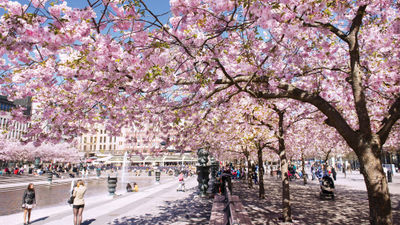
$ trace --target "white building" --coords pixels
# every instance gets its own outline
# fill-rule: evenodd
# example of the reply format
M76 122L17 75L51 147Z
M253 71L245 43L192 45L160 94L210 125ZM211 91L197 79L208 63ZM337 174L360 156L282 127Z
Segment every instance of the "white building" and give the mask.
M0 113L0 131L3 136L7 139L17 139L17 140L21 139L26 132L29 126L29 124L17 122L12 120L11 113L10 114L11 109L18 106L22 106L27 108L28 109L23 112L27 116L31 116L32 110L32 103L30 98L18 100L13 101L15 102L8 101L6 96L0 96L0 111L6 112L6 113L2 115Z
M122 129L121 136L110 136L110 132L105 129L103 125L97 124L95 127L96 133L92 134L85 134L78 138L78 149L82 152L84 152L86 156L90 156L107 154L116 155L123 155L126 151L130 152L134 154L139 154L146 155L152 152L157 151L164 151L165 149L161 144L163 140L160 135L150 133L147 131L151 128L147 125L142 128L136 128L130 129L126 128Z

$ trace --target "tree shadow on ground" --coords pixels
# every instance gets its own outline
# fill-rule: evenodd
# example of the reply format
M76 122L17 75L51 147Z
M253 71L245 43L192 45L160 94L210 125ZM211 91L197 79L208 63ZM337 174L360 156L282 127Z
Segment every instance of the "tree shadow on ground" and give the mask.
M146 214L142 216L134 217L130 218L124 217L117 219L108 224L117 225L131 225L135 224L148 225L161 225L166 224L170 225L175 224L208 224L211 213L212 203L212 199L205 199L201 198L195 193L191 193L187 198L179 200L173 201L166 201L160 208L160 212L155 215L153 214ZM192 189L188 191L194 191Z
M319 196L320 186L316 183L310 183L304 186L301 180L290 182L290 189L292 212L293 224L369 224L368 217L369 216L368 197L366 191L350 190L340 185L336 185L335 190L335 200L320 200ZM281 187L280 178L279 180L274 177L266 177L265 181L266 199L262 200L258 199L258 186L254 188L248 188L247 184L240 181L235 183L234 190L238 190L234 194L238 195L254 224L283 224L280 219L282 210ZM393 221L400 221L400 195L391 195L393 210Z

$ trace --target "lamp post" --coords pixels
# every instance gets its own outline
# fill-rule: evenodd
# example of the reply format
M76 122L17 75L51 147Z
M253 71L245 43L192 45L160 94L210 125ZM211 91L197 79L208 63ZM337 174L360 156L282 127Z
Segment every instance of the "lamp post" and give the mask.
M216 178L217 172L219 168L219 161L216 161L214 157L210 157L211 171L211 176L209 192L212 196L213 195L217 193L217 187L218 187Z
M199 184L198 186L199 190L199 193L200 197L205 197L207 196L207 192L209 179L209 172L210 166L207 165L209 152L203 148L199 148L197 152L198 158L197 173L198 177L197 180Z

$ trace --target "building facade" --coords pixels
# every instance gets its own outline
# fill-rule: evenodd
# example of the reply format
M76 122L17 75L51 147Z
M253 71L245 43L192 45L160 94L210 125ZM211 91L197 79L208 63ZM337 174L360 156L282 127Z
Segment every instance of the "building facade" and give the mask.
M161 135L150 134L149 130L149 126L144 126L141 128L135 128L130 129L126 128L122 129L121 136L111 136L109 131L106 130L102 124L96 124L95 127L96 132L92 134L85 134L78 138L78 149L85 154L86 157L102 155L123 155L127 151L132 154L145 155L149 154L152 152L159 152L165 150L162 144L163 140L162 141Z
M30 124L25 123L21 123L16 121L13 121L11 115L11 110L16 107L25 107L24 115L31 116L32 112L32 103L31 98L21 99L13 101L9 101L6 96L0 96L0 109L3 113L0 114L0 131L3 136L7 139L11 139L20 140L26 132Z

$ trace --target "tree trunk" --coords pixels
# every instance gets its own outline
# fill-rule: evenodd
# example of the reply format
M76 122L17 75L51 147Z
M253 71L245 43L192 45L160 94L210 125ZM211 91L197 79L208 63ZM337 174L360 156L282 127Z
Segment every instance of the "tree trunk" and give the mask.
M283 137L284 135L283 120L284 112L280 111L278 112L279 118L279 133L278 137L279 141L279 150L278 148L281 165L281 169L282 189L282 205L283 221L286 222L292 222L291 208L290 197L290 191L288 175L288 163L286 155L284 139Z
M326 155L325 158L324 162L325 162L326 165L328 165L328 162L330 154L332 150L329 150Z
M380 157L381 153L381 149L373 145L369 144L365 148L360 150L358 155L360 163L361 169L367 189L369 202L370 216L369 220L371 225L389 225L393 224L392 218L391 203L387 180L386 180L381 161Z
M291 213L290 192L289 182L288 173L288 163L285 150L279 152L280 159L281 163L281 169L282 189L282 205L283 221L286 222L291 222L292 220Z
M248 187L251 188L252 188L252 182L251 173L252 175L251 170L251 162L249 157L249 153L246 149L245 154L245 155L247 162L247 171L246 178L248 182Z
M264 177L263 156L262 149L259 145L258 147L258 163L259 187L259 198L261 199L265 199L265 193L263 177Z
M306 185L307 183L307 179L305 169L305 161L303 152L301 156L302 164L302 168L303 180L303 184Z

